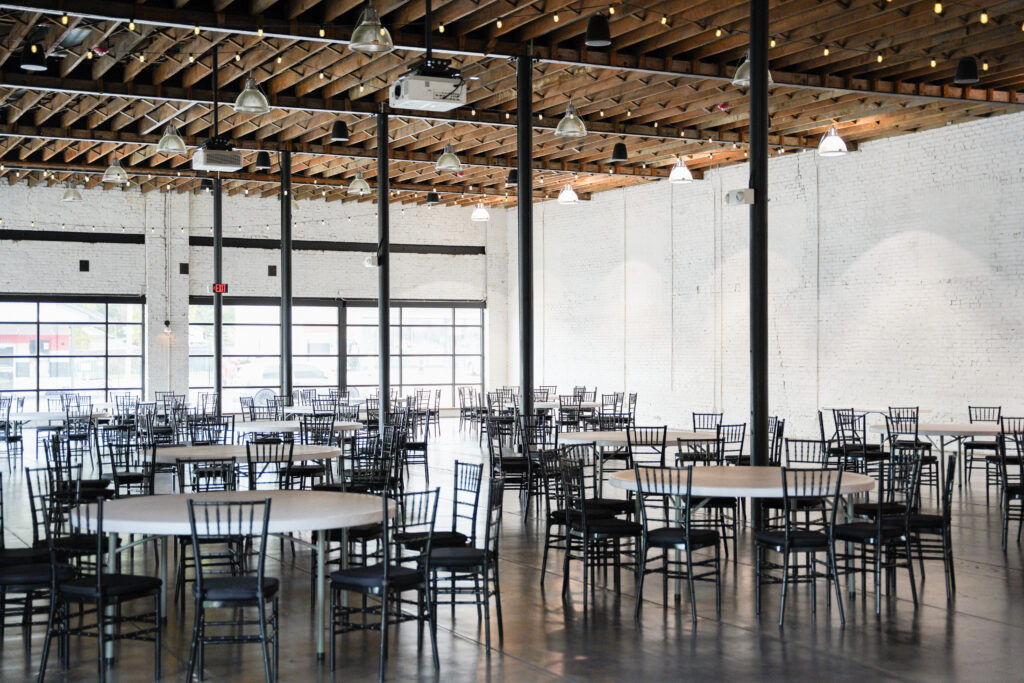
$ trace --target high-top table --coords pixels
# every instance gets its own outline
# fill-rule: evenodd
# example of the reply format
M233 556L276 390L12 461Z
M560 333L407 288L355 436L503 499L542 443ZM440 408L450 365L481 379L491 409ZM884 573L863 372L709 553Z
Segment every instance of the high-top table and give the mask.
M268 532L276 534L314 531L317 557L316 609L317 651L318 659L322 659L325 651L324 643L326 574L325 555L327 531L338 528L345 529L383 521L383 508L380 496L350 493L280 490L259 490L127 497L105 502L103 508L103 531L110 536L111 547L117 547L118 534L138 534L161 537L160 577L162 581L161 604L165 615L167 583L168 537L191 535L187 500L208 501L260 501L269 498L271 502ZM114 571L114 552L108 553L108 571ZM348 544L342 543L343 553ZM294 541L305 544L299 538ZM125 550L133 544L120 548Z
M956 443L958 447L954 454L958 461L957 469L960 470L959 455L959 443L968 438L977 437L998 437L1002 432L1000 425L996 423L977 423L918 423L918 436L926 437L934 443L937 436L939 449L939 466L940 492L944 483L945 469L943 465L944 457L944 450L947 443ZM885 424L869 426L869 431L883 435L887 435L887 428ZM963 486L963 471L960 475L960 486Z

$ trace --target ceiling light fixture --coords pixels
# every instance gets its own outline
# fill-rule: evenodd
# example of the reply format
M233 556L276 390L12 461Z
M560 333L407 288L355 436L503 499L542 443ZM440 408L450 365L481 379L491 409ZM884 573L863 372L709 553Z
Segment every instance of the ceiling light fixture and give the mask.
M628 154L626 146L623 142L619 142L614 145L610 160L613 163L623 163L628 161Z
M45 53L41 44L37 43L32 43L22 50L21 60L20 65L21 69L28 71L44 71L47 69Z
M960 85L970 85L979 82L978 67L976 59L970 56L960 58L957 64L953 84Z
M579 116L575 107L570 99L563 117L558 123L554 132L555 136L559 137L574 138L584 137L587 133L586 127L583 121Z
M388 53L394 50L394 43L388 30L382 26L377 10L371 4L367 4L362 13L358 24L352 34L349 47L354 51L366 54Z
M591 16L587 25L585 41L586 46L591 47L606 47L611 44L610 29L608 19L602 14L598 13Z
M330 142L345 142L349 140L350 136L347 124L343 120L338 120L333 123L330 136Z
M426 205L431 206L440 203L440 199L439 194L435 191L429 191L426 196Z
M489 220L489 213L482 202L478 202L471 215L471 221L476 222L485 222Z
M234 104L234 111L239 113L258 114L267 114L270 110L269 102L261 90L258 84L251 74L246 81L244 89L239 95Z
M435 165L436 172L462 172L462 165L458 157L454 154L452 145L448 142L444 147Z
M685 184L693 181L693 177L692 173L684 163L681 158L677 158L676 163L671 170L669 177L669 182L672 184Z
M981 24L987 24L989 20L989 14L988 16L987 10L982 10L982 11L979 18Z
M265 151L261 151L257 153L254 165L255 170L270 170L271 164L269 153Z
M82 201L83 199L81 193L69 182L66 190L63 195L62 201L69 202Z
M119 158L114 156L110 165L105 171L102 180L105 183L109 183L119 185L126 184L129 180L127 172L121 165Z
M749 50L744 56L743 60L737 68L732 81L732 85L739 87L749 87L751 74L751 59L750 61ZM773 80L770 70L768 73L768 85L773 85Z
M566 183L558 195L557 202L563 205L574 205L578 203L578 196L570 184Z
M361 171L357 171L352 181L348 187L348 194L360 196L365 196L370 194L371 190Z
M506 187L518 187L518 169L512 168L509 172L506 179L505 184Z
M163 135L160 139L156 151L159 154L165 154L170 155L186 153L186 147L184 142L177 130L172 121L166 128Z
M835 126L833 124L820 140L818 148L818 155L824 157L841 156L847 154L847 146L845 142L838 133Z

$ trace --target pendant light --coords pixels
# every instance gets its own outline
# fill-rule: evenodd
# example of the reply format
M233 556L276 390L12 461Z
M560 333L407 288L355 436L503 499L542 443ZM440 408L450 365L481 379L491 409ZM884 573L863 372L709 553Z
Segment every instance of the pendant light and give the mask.
M579 116L575 107L570 99L563 117L558 123L554 133L558 137L577 138L586 136L587 132L584 122Z
M271 110L267 99L260 89L258 84L250 74L245 83L245 87L236 100L234 104L234 111L238 113L259 114L266 114Z
M22 70L39 72L47 70L46 58L44 50L42 45L38 43L31 43L22 50L20 66Z
M737 68L732 81L732 85L739 87L750 87L751 65L749 51L744 56L742 61ZM768 85L772 85L773 81L770 70L768 70Z
M611 44L610 31L608 19L602 14L598 13L590 17L586 31L585 44L589 47L606 47Z
M954 79L954 84L959 85L970 85L978 82L979 78L977 61L974 57L968 56L959 59L956 67Z
M119 185L128 183L129 178L127 173L121 165L120 160L115 156L112 160L110 166L106 169L102 179L103 183L109 183Z
M569 183L566 183L558 195L557 202L564 205L574 205L578 203L578 196Z
M62 201L69 202L82 201L83 199L81 193L69 182L66 190L62 197Z
M377 10L369 3L361 14L359 22L351 36L349 47L354 51L366 54L375 54L391 52L394 48L394 43L388 30L382 26Z
M818 155L824 157L841 156L847 154L847 148L846 144L837 132L834 124L828 130L819 142L818 151Z
M514 168L509 171L505 183L505 187L517 187L518 183L518 169Z
M489 213L482 202L478 202L471 215L471 221L476 222L485 222L489 220Z
M214 184L212 178L202 178L200 188L201 192L212 194L214 188Z
M332 126L330 137L330 142L344 142L348 141L350 137L348 128L346 123L341 120L336 120Z
M435 191L429 191L426 196L426 203L429 207L440 203L440 199L439 194Z
M610 162L615 163L623 163L628 161L628 154L626 146L623 142L619 142L614 145L611 157L610 158Z
M268 151L261 151L257 153L254 165L255 170L270 170L271 166L271 162Z
M435 165L436 172L462 172L462 166L460 161L453 151L453 146L449 143L444 146L440 156Z
M361 171L357 171L352 181L348 187L348 194L360 196L365 196L370 194L371 190Z
M173 123L168 124L158 144L156 152L159 154L165 154L169 155L176 154L186 154L186 146Z
M693 177L692 173L684 163L681 158L677 158L677 162L670 172L669 182L673 184L685 184L693 181Z

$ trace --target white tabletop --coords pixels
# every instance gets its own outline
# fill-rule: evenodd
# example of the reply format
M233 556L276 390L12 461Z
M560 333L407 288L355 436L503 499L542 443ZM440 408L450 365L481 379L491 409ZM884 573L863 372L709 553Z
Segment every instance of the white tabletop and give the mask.
M782 498L784 494L780 475L781 467L727 466L695 466L693 470L691 494L706 497ZM875 488L875 481L872 477L844 471L840 488L840 494L846 494L870 491ZM614 487L631 491L638 490L635 475L631 469L612 473L607 482ZM825 495L826 490L791 490L791 494L803 496ZM686 490L669 490L662 493L675 494L684 494ZM792 473L793 478L799 475Z
M823 407L820 409L824 411L847 410L851 409L856 413L874 413L889 414L889 407L838 406L832 406L830 407ZM918 412L922 414L932 412L932 409L928 408L919 408Z
M60 411L37 411L29 412L11 413L11 420L29 423L34 422L61 421L65 420L67 416L66 412ZM92 419L100 419L111 417L107 412L94 412L90 415Z
M297 420L258 420L254 421L244 421L235 423L235 431L239 433L271 433L296 432L300 430L300 422Z
M165 536L191 534L187 502L190 498L199 501L260 501L270 497L271 507L268 529L272 533L281 533L353 527L382 521L382 504L379 496L362 494L314 491L269 491L242 491L126 497L105 502L103 512L104 533L128 533Z
M987 437L996 437L1002 432L999 423L950 423L942 424L918 423L918 435L923 436L968 437L982 436ZM871 432L883 434L888 432L885 424L873 425L869 428Z
M364 429L365 427L361 422L350 422L344 421L342 422L335 422L333 430L336 433L340 433L352 431L358 431Z
M246 445L204 445L202 446L177 446L162 448L158 447L156 453L156 462L161 463L174 463L177 459L186 460L223 459L230 458L240 461L246 461ZM343 453L340 448L330 446L297 444L293 448L293 461L315 460L339 457Z
M593 431L559 432L558 437L559 442L572 443L583 443L596 442L598 446L627 446L627 432L623 431ZM666 434L666 446L674 446L679 439L688 440L715 438L715 432L697 432L686 430L675 430L669 429Z

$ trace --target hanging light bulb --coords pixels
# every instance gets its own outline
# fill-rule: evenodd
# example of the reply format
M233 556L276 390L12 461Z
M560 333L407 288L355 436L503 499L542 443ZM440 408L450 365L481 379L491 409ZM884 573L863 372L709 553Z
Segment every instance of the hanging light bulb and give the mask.
M348 194L360 196L365 196L370 194L371 190L361 171L355 173L355 175L348 187Z
M435 165L436 172L462 172L462 166L460 161L453 151L453 146L449 143L444 146L440 156Z
M566 183L558 195L557 202L564 205L575 205L578 201L578 196L569 183Z
M394 48L394 43L388 30L382 26L377 10L369 3L361 14L359 22L352 34L349 47L354 51L366 54L374 54L391 52Z
M156 152L159 154L184 154L187 150L184 142L172 121L166 128L158 144Z
M744 56L742 61L737 68L732 81L732 85L739 87L750 87L751 64L748 50ZM768 85L774 84L771 73L769 70L768 75Z
M673 184L685 184L693 181L693 177L692 173L684 163L681 158L677 158L676 164L671 170L669 178L669 182Z
M110 165L106 170L101 181L108 183L119 185L126 184L129 180L128 175L124 168L120 165L120 161L115 155Z
M557 125L554 134L559 137L577 138L586 136L587 132L586 127L583 121L579 116L575 107L570 99L563 117Z
M832 125L819 142L818 151L818 155L824 157L841 156L847 154L847 147L845 142L839 135L834 125Z
M234 104L234 111L239 113L260 114L266 114L271 110L267 99L260 89L258 84L250 74L246 81L244 89L239 95Z
M82 201L83 199L81 193L69 182L66 190L62 197L62 201L69 202Z
M482 202L478 202L471 215L471 221L476 222L485 222L489 220L489 213Z

